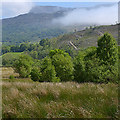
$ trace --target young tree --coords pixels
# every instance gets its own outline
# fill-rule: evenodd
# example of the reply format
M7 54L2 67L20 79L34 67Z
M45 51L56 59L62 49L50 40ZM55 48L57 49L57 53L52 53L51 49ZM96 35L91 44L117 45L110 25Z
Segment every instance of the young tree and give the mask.
M55 67L55 70L57 74L57 78L58 76L61 80L62 81L69 81L73 79L73 72L74 68L73 67L73 63L71 58L68 53L67 53L62 50L57 49L55 50L51 50L49 56L50 54L51 60L52 58L52 63Z
M114 65L117 63L118 59L118 49L116 40L113 38L111 34L107 33L106 33L101 37L99 38L98 43L97 53L100 59L103 63L104 64L109 65L107 64Z
M85 52L83 51L79 51L78 55L75 57L74 62L74 81L80 82L84 82L86 77L85 66L84 60L85 54Z
M31 71L30 76L31 74L31 79L34 81L39 81L39 83L42 79L40 78L42 78L42 74L40 70L40 68L36 67L34 67Z
M113 38L111 34L107 33L106 33L101 37L99 38L98 43L97 54L101 61L101 64L104 65L105 65L105 69L107 69L104 71L108 71L107 76L106 74L106 78L109 82L109 80L112 81L116 81L118 78L118 48L116 40ZM107 77L108 76L110 77Z
M54 65L52 65L52 62L50 58L47 57L43 59L42 62L41 69L42 77L42 81L53 82L59 82L60 80L57 76L56 78L56 73Z
M13 66L16 72L19 73L20 77L24 77L22 78L27 77L30 75L32 67L33 61L31 57L27 55L22 55L19 57L20 58L16 60Z

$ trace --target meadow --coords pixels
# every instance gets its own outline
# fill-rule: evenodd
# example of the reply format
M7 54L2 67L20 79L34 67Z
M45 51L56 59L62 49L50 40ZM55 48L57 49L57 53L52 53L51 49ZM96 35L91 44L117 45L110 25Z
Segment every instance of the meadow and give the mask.
M3 78L2 87L2 103L3 110L2 112L3 118L118 118L118 85L113 83L103 84L88 83L66 82L55 83L47 82L34 82L29 78L24 79L20 78L15 78L11 79L7 78ZM17 74L11 71L12 68L5 69L8 71L9 75L15 75ZM5 71L6 72L4 67L3 75Z

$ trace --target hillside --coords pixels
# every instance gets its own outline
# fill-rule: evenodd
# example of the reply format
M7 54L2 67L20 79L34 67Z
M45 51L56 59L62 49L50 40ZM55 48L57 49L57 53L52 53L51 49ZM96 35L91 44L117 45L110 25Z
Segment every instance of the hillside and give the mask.
M66 46L70 46L75 49L85 48L88 47L93 46L97 46L97 41L99 37L100 36L104 34L106 32L107 32L113 35L113 36L118 42L118 25L103 25L105 26L101 26L91 27L91 28L80 31L75 31L77 32L62 35L56 38L56 44L57 42L56 46L59 48L65 48Z
M18 60L19 56L23 53L21 52L16 53L18 52L13 53L15 52L10 52L5 54L4 53L1 57L0 55L0 60L2 57L2 65L5 66L3 65L10 66L17 58ZM1 65L0 64L0 66L1 66Z
M3 24L2 28L3 32L3 45L4 43L7 44L18 44L22 42L31 41L31 42L40 40L40 39L48 37L48 38L57 36L61 34L65 33L65 29L64 31L63 29L54 27L54 28L47 24L48 23L48 19L50 20L54 17L58 17L54 14L42 14L38 15L36 14L30 13L28 14L20 15L20 16L13 18L3 20Z
M3 46L2 52L3 54L7 52L23 52L28 51L28 54L32 56L32 57L36 59L36 56L39 59L43 58L48 55L50 50L55 49L63 49L71 55L72 57L76 55L78 50L93 46L97 46L97 42L98 38L106 32L110 33L118 42L118 25L105 25L103 26L96 26L88 28L84 29L86 30L78 31L76 30L75 32L67 33L63 35L59 35L58 37L54 37L50 39L46 39L40 40L37 42L35 40L35 44L29 43L22 43L21 45L17 46ZM43 41L44 45L42 43ZM4 59L3 60L4 62Z
M2 30L3 36L2 40L3 44L13 45L14 44L18 44L24 42L37 42L44 38L50 38L55 37L59 35L73 31L76 27L80 30L84 28L87 25L79 25L73 26L75 25L69 26L64 26L60 24L56 23L53 22L53 20L64 16L69 12L73 10L73 8L66 8L51 6L53 7L47 6L42 6L44 7L39 6L38 7L34 7L29 13L20 15L16 17L4 19L2 21Z

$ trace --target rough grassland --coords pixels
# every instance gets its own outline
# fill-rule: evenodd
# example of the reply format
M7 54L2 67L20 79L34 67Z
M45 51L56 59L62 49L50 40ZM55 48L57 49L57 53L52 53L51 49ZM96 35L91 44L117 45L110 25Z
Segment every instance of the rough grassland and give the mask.
M0 67L0 70L2 74L2 78L9 78L11 74L12 75L15 77L19 77L19 74L14 72L14 69L11 67Z
M111 84L99 84L87 83L79 84L74 82L58 83L45 83L33 82L29 79L15 79L11 80L7 79L4 79L2 85L3 94L2 98L3 106L3 113L2 113L4 118L10 117L15 118L117 118L118 116L118 112L117 108L118 104L118 85L110 83Z

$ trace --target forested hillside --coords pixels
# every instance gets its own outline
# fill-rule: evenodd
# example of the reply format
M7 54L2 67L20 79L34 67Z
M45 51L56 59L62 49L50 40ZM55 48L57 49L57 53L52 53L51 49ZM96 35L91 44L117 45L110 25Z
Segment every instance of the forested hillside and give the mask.
M58 18L61 17L62 17L72 10L73 10L72 8L68 8L54 7L54 6L50 8L47 6L43 6L45 7L37 7L33 8L30 12L26 14L20 15L16 17L4 19L2 21L2 28L3 40L3 44L13 45L18 44L24 42L37 42L44 38L50 38L55 37L62 34L67 33L74 30L76 27L77 26L64 26L60 24L54 23L53 20ZM78 27L77 28L82 29L86 26L84 25L78 25Z
M113 36L116 40L118 43L118 23L117 25L97 26L92 27L92 26L89 28L84 29L86 30L78 31L74 31L73 33L69 33L62 35L57 36L50 39L46 38L47 39L39 39L38 42L33 43L31 42L24 42L20 44L16 45L4 45L3 43L2 50L2 54L4 54L8 52L26 52L32 56L34 58L41 59L48 55L49 51L53 49L62 49L69 53L72 57L76 54L77 54L77 50L78 51L85 48L93 46L97 46L97 42L98 38L104 34L106 32L107 32L113 35Z

